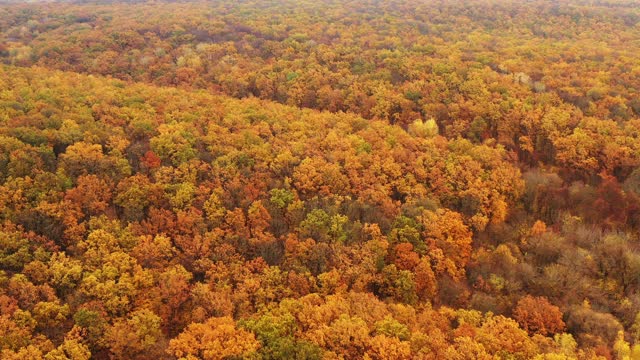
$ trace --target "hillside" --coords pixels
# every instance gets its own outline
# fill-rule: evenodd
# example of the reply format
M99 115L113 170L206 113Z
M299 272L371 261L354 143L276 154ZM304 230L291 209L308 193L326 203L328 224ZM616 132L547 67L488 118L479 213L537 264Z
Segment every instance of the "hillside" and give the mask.
M637 2L526 2L290 1L230 2L48 3L0 5L0 141L0 359L640 359L640 127L639 8Z

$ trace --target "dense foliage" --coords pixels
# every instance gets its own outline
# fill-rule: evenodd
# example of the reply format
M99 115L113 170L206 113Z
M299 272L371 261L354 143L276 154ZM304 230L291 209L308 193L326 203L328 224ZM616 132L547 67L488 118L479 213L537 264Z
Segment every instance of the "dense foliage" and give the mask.
M196 3L74 3L4 4L0 10L0 137L0 358L5 359L493 359L640 359L640 69L640 5L636 1L573 3L542 1L294 1L282 0Z

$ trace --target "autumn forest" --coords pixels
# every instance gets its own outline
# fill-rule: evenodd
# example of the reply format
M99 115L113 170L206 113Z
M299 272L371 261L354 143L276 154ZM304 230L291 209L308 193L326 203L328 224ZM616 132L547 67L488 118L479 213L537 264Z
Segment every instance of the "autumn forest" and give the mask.
M636 0L359 0L63 1L29 2L0 0L0 358L8 360L142 360L305 359L430 360L447 359L640 360L640 2Z

